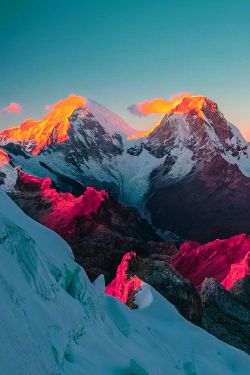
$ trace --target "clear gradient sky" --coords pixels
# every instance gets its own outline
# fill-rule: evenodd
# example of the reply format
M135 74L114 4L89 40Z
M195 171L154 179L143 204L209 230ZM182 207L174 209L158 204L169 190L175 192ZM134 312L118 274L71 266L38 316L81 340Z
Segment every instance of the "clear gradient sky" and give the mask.
M126 108L132 104L156 97L167 98L179 92L188 92L205 95L215 100L228 119L239 127L250 140L250 0L242 0L87 0L0 0L0 109L6 108L12 102L20 103L24 109L19 113L11 113L6 110L0 111L0 128L12 126L29 117L39 118L45 114L44 106L73 93L93 99L113 110L121 115L137 128L143 128L154 120L150 118L138 118L129 113Z

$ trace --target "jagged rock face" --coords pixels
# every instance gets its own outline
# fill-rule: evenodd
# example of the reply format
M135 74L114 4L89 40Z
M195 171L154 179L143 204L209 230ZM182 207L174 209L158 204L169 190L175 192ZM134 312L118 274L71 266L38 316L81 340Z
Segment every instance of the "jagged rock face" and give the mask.
M250 311L250 276L245 276L245 277L236 281L233 285L230 290L230 292L234 297L237 300L242 304L245 305Z
M202 306L200 297L198 293L191 283L191 282L185 279L170 265L166 261L157 259L158 257L151 256L150 258L135 257L130 261L127 273L130 276L135 275L145 282L151 285L162 295L173 304L184 317L196 324L200 324L202 313Z
M199 246L199 243L189 242L184 242L176 254L172 257L171 262L174 267L186 278L192 282L199 291L202 283L207 277L213 277L227 289L230 289L233 284L239 279L241 279L250 274L249 260L250 236L242 234L223 240L216 240Z
M94 159L102 160L104 156L111 157L115 155L122 154L123 150L122 137L118 134L110 135L100 124L86 106L74 111L69 118L69 121L71 125L68 131L68 140L67 140L61 144L57 142L57 138L53 141L44 149L43 153L52 153L58 149L64 154L66 162L78 166L85 160Z
M169 257L165 255L160 256L155 254L147 258L137 257L135 252L131 252L124 255L120 264L117 270L116 276L112 282L106 287L105 292L117 298L132 308L136 308L135 296L144 281L154 287L157 291L173 304L184 317L196 324L201 324L202 308L200 296L191 283L183 278L177 271L166 262Z
M116 275L114 279L106 286L105 291L108 294L116 298L122 302L127 304L130 308L135 309L138 307L135 303L134 299L139 289L142 285L142 280L136 275L128 275L129 266L131 262L136 256L136 252L130 252L123 255L121 262L117 268Z
M187 242L183 244L178 251L171 259L171 263L183 276L191 281L200 293L202 300L202 307L203 311L201 324L206 330L220 339L230 344L250 353L250 296L249 292L250 272L249 256L250 240L249 236L242 234L223 240L217 240L203 245L193 242Z
M249 291L250 275L237 281L229 291L219 284L217 280L210 278L206 278L202 284L200 295L190 282L182 277L175 269L168 264L169 257L155 254L147 258L138 257L133 251L124 255L117 271L115 279L106 287L105 291L128 305L131 309L137 309L136 296L144 282L148 283L153 286L156 290L175 306L178 311L187 319L200 326L221 340L240 349L250 353L250 300Z
M85 269L92 280L102 273L109 282L114 276L121 257L129 249L137 249L139 254L148 255L154 251L155 253L172 255L177 248L174 242L164 243L146 221L140 218L136 210L123 207L104 191L98 191L93 188L87 188L78 198L69 193L60 193L53 186L49 178L42 179L28 175L20 170L16 184L11 196L25 212L35 219L59 233L72 247L77 260Z
M212 334L225 342L249 353L250 354L250 320L249 299L248 302L248 307L243 303L241 303L240 298L236 298L235 294L227 291L214 279L206 279L202 286L201 295L203 307L203 311L202 324L205 329ZM244 287L244 295L247 291Z

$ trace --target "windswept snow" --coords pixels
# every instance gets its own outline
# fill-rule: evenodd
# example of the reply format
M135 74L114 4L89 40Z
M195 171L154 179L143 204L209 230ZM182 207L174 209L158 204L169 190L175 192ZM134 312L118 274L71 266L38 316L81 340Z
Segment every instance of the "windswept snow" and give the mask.
M136 130L130 127L128 123L118 115L115 113L109 110L103 106L93 100L87 99L87 106L90 110L96 119L105 129L108 133L112 135L115 133L120 133L128 137L129 136L136 133Z
M78 375L127 375L131 374L138 375L194 374L198 375L237 374L245 375L249 373L250 360L246 354L220 341L198 327L193 325L180 316L176 309L147 284L143 284L137 298L139 310L131 310L125 305L104 293L101 279L94 284L90 283L83 269L75 263L71 249L57 234L35 222L24 214L4 193L0 191L0 284L1 306L0 337L0 375L27 375L63 374Z

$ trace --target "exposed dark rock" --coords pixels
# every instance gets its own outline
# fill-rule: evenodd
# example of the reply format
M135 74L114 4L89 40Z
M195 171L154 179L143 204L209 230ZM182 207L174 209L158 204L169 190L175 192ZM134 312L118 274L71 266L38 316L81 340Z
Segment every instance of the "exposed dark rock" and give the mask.
M22 156L26 159L30 159L31 156L24 151L21 145L14 143L9 143L1 147L4 149L8 152L9 152L16 156Z
M202 315L202 305L200 297L198 293L190 281L185 279L172 267L163 260L158 260L165 258L156 256L145 259L137 256L130 261L127 273L130 276L136 275L139 278L152 286L170 302L171 302L184 317L196 324L200 324Z
M223 341L240 349L245 351L250 354L250 309L246 307L245 302L244 305L234 294L227 291L214 279L206 279L203 283L201 293L203 308L202 326L209 332ZM250 293L242 290L240 294ZM245 301L245 297L242 299Z
M6 178L6 174L4 172L0 171L0 185L4 184L4 179Z
M134 146L127 149L127 153L131 155L136 156L140 155L144 147L144 144L142 143L139 144Z
M244 278L236 281L233 286L230 290L230 292L237 301L246 307L250 312L250 276L245 276Z
M244 176L236 165L229 164L219 155L217 155L201 169L193 171L186 177L180 181L168 185L161 188L157 188L157 182L152 186L147 203L147 207L151 213L152 222L154 226L163 230L169 230L178 233L181 237L203 243L219 238L226 238L235 234L246 233L250 233L250 179Z

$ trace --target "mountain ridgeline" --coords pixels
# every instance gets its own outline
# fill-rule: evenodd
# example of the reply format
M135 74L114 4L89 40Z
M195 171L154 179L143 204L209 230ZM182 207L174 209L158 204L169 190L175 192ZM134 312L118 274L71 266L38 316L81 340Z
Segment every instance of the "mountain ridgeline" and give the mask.
M135 207L149 220L154 227L167 235L173 233L184 239L204 242L241 233L249 233L250 211L250 146L243 138L236 127L229 123L212 100L199 96L186 97L163 117L162 121L144 136L139 134L132 137L134 131L121 118L95 102L75 96L71 96L51 107L50 112L40 121L28 120L16 128L6 130L0 133L0 145L8 154L14 165L21 165L24 171L40 177L49 176L62 191L70 191L78 195L82 193L82 187L93 186L98 189L105 189L122 204Z

